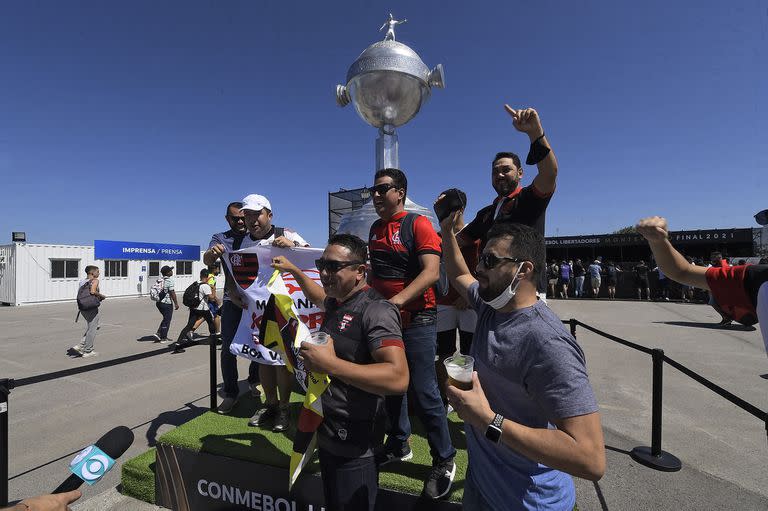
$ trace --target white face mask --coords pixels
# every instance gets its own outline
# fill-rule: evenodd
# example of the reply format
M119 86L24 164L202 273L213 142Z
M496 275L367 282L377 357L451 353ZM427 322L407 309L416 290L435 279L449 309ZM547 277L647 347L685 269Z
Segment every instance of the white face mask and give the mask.
M515 295L521 281L517 277L522 268L522 263L518 268L518 269L509 285L495 298L489 301L483 300L483 302L496 310L499 310L505 307L512 299Z

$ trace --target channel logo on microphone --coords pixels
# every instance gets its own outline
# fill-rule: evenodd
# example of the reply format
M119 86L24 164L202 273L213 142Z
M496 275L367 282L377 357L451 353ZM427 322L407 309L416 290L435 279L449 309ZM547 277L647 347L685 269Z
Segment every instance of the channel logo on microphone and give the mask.
M92 485L99 481L114 465L115 461L95 445L92 445L82 450L70 463L70 471L88 484Z

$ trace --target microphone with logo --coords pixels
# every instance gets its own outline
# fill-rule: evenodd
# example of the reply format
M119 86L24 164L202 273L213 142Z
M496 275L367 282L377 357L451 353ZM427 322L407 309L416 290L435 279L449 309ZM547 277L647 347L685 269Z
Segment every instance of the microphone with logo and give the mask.
M118 426L103 435L96 443L85 448L70 462L69 470L73 473L51 493L55 494L68 492L79 488L83 482L92 485L99 481L114 465L116 460L130 447L134 439L134 434L130 429L124 426Z

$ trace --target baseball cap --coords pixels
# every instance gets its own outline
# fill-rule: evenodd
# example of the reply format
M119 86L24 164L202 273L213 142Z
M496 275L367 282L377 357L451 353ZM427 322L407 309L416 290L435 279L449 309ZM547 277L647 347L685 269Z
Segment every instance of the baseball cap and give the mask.
M163 274L174 269L174 267L165 265L161 269L161 274Z
M256 194L250 194L243 198L242 203L241 211L244 210L260 211L265 208L271 211L272 209L271 205L268 199L262 195Z
M768 209L766 209L754 215L754 217L756 221L759 225L764 225L762 226L768 225Z

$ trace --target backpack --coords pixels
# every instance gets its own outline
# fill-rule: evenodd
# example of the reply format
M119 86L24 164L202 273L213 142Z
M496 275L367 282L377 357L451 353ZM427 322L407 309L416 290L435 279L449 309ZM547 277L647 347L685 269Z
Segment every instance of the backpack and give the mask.
M98 297L90 293L91 281L90 279L78 289L77 298L78 311L84 311L96 309L100 306L100 301Z
M400 227L400 241L406 248L410 254L415 254L414 229L413 225L416 218L422 216L415 213L408 212L405 217L401 220ZM445 296L450 292L450 285L442 255L440 256L439 275L439 280L432 286L437 298ZM380 221L378 219L373 225Z
M163 300L166 294L164 287L165 279L159 277L150 289L149 294L151 301L159 302Z
M199 293L200 282L196 281L186 288L183 295L182 301L184 305L192 309L196 309L201 303L201 299Z

